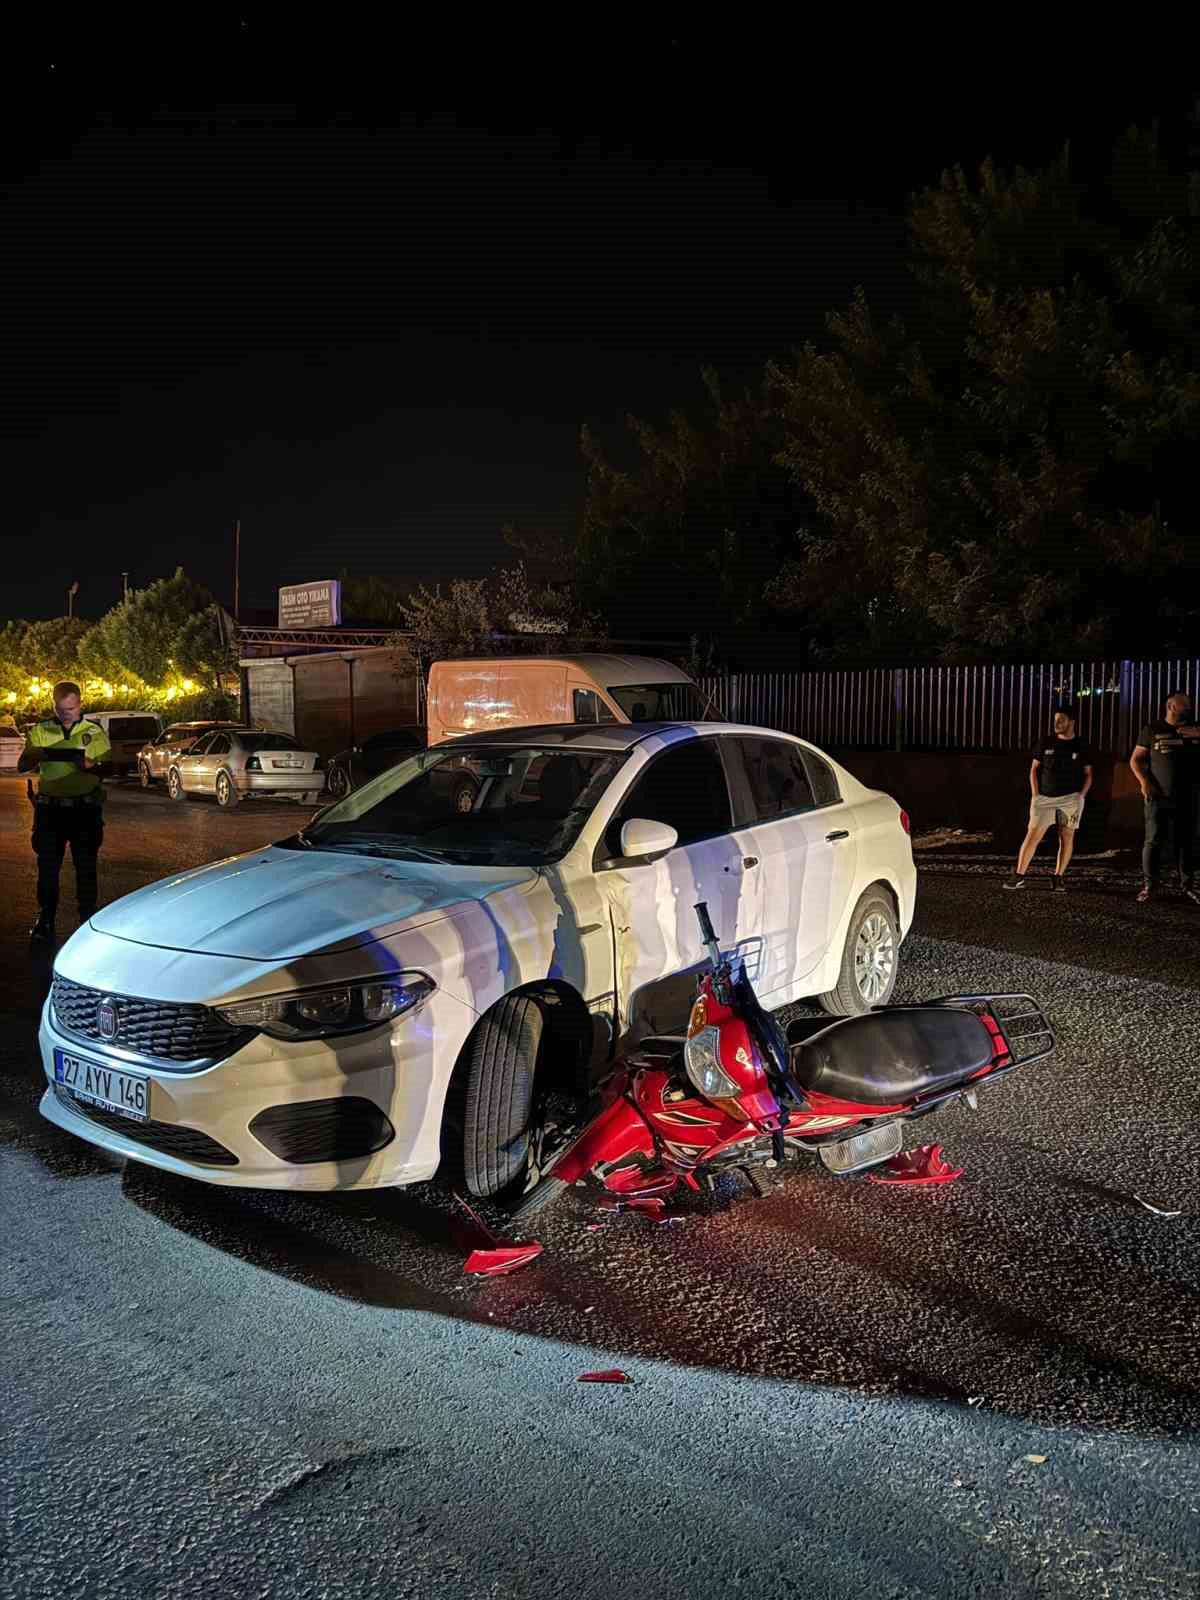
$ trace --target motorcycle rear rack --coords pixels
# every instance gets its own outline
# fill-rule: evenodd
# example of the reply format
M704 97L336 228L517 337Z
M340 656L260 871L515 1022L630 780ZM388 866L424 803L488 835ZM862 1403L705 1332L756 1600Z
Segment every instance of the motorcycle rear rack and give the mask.
M981 1015L990 1015L1008 1044L1012 1066L1023 1066L1046 1058L1056 1050L1056 1036L1043 1009L1031 995L1019 993L999 994L967 994L944 996L922 1002L921 1006L972 1010ZM989 1080L1011 1069L1003 1066L987 1074ZM915 1007L888 1007L892 1010L919 1009ZM1010 1006L1024 1007L1018 1010L997 1009ZM1030 1025L1013 1030L1013 1023ZM1019 1047L1027 1043L1032 1047L1023 1052Z

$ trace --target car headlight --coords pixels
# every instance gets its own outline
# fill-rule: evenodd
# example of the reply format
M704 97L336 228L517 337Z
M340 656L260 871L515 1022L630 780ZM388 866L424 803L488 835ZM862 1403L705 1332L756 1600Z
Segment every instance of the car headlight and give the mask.
M720 1065L719 1054L720 1033L716 1026L708 1026L703 1028L687 1040L684 1052L685 1067L689 1078L701 1094L709 1098L736 1098L741 1092L739 1086L731 1080Z
M361 1031L415 1012L436 988L435 982L421 972L403 972L383 978L345 985L334 985L213 1008L222 1019L237 1027L254 1028L280 1039L315 1038Z

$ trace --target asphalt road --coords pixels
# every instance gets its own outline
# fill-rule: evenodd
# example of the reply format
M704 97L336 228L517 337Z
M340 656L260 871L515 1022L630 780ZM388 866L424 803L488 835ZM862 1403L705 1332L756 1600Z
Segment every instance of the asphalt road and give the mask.
M998 891L1006 860L946 849L926 856L917 926L904 954L903 998L967 988L1031 989L1060 1030L1058 1057L928 1126L967 1173L950 1188L904 1191L797 1169L758 1199L734 1184L715 1201L679 1204L670 1227L633 1215L603 1220L580 1190L538 1221L543 1259L511 1279L464 1279L452 1205L437 1188L309 1198L212 1189L110 1160L39 1119L35 1019L50 967L26 948L34 879L22 785L0 777L0 962L0 1116L7 1336L2 1346L7 1538L0 1590L16 1596L453 1597L668 1595L953 1596L1195 1597L1200 1587L1200 1147L1197 1103L1200 912L1178 900L1135 908L1128 862L1084 864L1072 894ZM302 814L282 804L228 815L123 788L112 795L101 882L106 899L163 874L293 832ZM629 1386L580 1385L579 1373L616 1366L633 1377Z

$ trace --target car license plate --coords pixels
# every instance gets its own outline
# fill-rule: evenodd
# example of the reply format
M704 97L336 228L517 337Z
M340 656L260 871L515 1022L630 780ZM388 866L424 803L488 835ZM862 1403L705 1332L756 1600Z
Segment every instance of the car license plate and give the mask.
M296 756L274 760L272 764L276 769L286 769L297 770L302 768L303 764L302 760Z
M822 1161L829 1170L840 1175L860 1170L891 1158L899 1152L903 1143L902 1122L898 1120L868 1130L835 1143L821 1146L819 1152Z
M148 1121L150 1084L147 1078L80 1058L57 1049L54 1058L55 1080L79 1099L138 1121Z

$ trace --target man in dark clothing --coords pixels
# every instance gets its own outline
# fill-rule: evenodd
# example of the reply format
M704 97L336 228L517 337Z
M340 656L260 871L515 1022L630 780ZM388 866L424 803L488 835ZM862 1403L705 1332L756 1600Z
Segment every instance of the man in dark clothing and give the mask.
M1055 712L1053 731L1033 749L1029 776L1031 799L1028 829L1019 851L1015 874L1002 886L1010 891L1024 887L1025 875L1039 844L1051 825L1057 822L1059 844L1053 884L1056 891L1065 890L1065 874L1073 852L1075 838L1093 776L1090 753L1077 735L1074 717L1068 709L1061 707Z
M81 696L77 684L62 681L53 690L55 715L29 729L18 770L39 772L32 840L38 863L37 895L39 912L30 937L35 942L53 942L59 893L59 879L66 848L70 846L75 873L80 920L86 921L97 909L97 859L103 837L103 795L98 767L111 750L104 728L81 716Z
M1181 690L1169 695L1162 720L1148 722L1139 733L1129 763L1143 795L1145 815L1145 834L1142 863L1144 884L1137 898L1139 903L1150 901L1157 889L1163 854L1167 852L1178 871L1181 890L1190 899L1200 905L1200 895L1194 880L1200 782L1200 727L1195 723L1190 695Z

